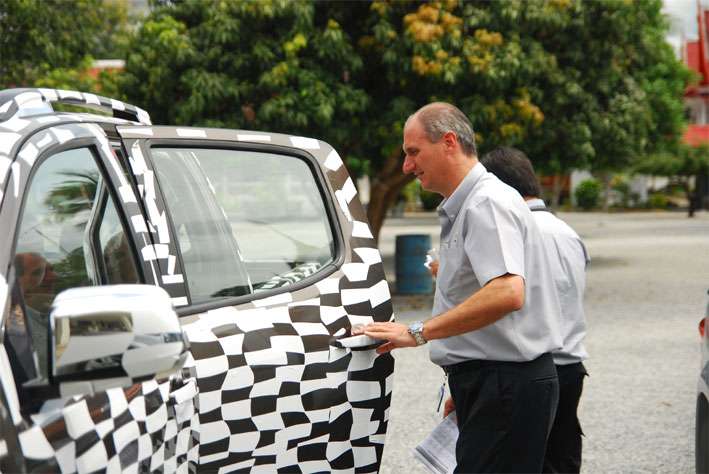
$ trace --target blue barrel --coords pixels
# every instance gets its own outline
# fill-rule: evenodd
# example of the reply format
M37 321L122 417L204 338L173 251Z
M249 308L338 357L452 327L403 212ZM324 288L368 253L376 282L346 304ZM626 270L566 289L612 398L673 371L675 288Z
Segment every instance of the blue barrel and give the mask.
M395 247L395 267L397 290L398 294L428 294L432 293L433 287L433 280L429 271L424 265L426 259L426 255L431 246L431 239L430 235L422 234L413 234L411 235L400 235L396 236Z

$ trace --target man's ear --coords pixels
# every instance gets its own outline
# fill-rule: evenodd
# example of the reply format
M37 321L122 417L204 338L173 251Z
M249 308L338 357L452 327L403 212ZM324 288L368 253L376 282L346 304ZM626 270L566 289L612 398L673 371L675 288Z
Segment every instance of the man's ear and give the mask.
M454 132L450 131L449 131L444 134L442 138L447 150L452 151L459 145L458 142L457 136Z

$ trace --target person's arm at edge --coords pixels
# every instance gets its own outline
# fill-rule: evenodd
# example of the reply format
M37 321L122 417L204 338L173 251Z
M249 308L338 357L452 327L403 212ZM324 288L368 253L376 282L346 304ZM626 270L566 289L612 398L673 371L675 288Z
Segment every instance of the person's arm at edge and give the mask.
M513 311L519 310L524 304L525 287L524 280L520 275L506 274L491 280L482 288L457 306L424 322L423 336L428 341L457 335L480 329L493 323ZM400 347L412 347L416 345L414 338L408 332L408 326L401 323L386 322L369 324L364 329L365 334L376 339L383 339L388 341L377 349L377 353L384 353Z

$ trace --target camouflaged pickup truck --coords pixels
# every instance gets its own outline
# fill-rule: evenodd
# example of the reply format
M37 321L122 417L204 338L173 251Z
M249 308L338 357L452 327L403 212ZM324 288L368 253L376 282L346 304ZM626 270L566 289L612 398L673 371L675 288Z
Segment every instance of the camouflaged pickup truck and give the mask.
M392 306L380 256L353 183L337 151L317 139L263 132L151 125L148 113L132 105L87 93L45 89L15 89L0 92L0 334L0 469L4 472L377 472L382 456L392 390L393 358L375 353L376 340L350 334L353 325L392 320ZM104 111L104 115L54 111L56 102Z

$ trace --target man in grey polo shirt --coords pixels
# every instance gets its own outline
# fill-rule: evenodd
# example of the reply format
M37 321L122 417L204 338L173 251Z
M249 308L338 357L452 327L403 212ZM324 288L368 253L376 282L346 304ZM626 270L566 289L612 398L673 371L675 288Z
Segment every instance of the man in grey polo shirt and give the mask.
M576 232L563 221L549 211L540 197L540 188L531 162L522 151L510 147L500 147L484 155L480 160L487 170L518 191L532 211L542 235L551 266L561 307L561 319L560 324L563 340L563 348L553 353L559 379L560 395L556 416L548 441L543 472L579 473L582 456L582 434L577 415L577 410L583 387L583 378L587 373L582 361L588 357L583 342L586 332L583 299L585 287L585 268L590 260L584 244Z
M541 472L547 440L558 402L558 380L551 353L562 346L558 324L559 305L540 233L529 209L517 192L486 171L477 159L472 126L466 116L454 106L446 103L434 103L421 108L407 120L404 131L404 172L415 174L424 189L437 192L446 198L439 207L441 225L440 263L432 318L408 326L398 323L372 323L364 329L370 337L388 340L377 351L386 352L396 348L417 346L430 341L431 360L446 370L460 432L456 448L457 472Z

